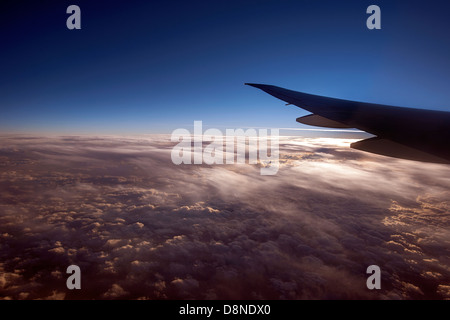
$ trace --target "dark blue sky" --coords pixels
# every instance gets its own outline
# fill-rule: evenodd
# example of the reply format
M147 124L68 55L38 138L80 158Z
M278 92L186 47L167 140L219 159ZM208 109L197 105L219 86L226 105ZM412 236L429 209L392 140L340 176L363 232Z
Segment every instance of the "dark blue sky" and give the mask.
M360 101L450 111L450 41L448 35L450 28L450 1L380 1L376 0L332 1L317 0L273 1L258 0L220 1L72 1L3 1L0 6L0 131L35 131L119 133L139 133L170 132L175 128L192 126L194 120L203 120L205 125L219 128L238 126L296 127L295 118L306 113L293 106L285 107L282 102L253 88L243 86L244 82L266 83L315 94ZM367 30L365 9L372 4L381 6L382 30ZM67 30L66 25L66 7L75 3L81 7L81 30Z

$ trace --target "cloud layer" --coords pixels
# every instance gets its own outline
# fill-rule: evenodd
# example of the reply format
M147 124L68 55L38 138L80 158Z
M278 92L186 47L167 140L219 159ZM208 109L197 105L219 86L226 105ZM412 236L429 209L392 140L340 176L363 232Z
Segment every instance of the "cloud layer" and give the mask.
M171 144L169 136L129 137L49 137L5 136L0 139L0 297L4 299L355 299L450 299L450 167L386 158L349 149L347 140L283 137L280 141L280 168L276 176L261 176L257 165L174 165L170 159ZM371 291L366 288L366 267L374 264L381 267L382 289ZM66 267L77 264L82 270L82 290L66 289Z

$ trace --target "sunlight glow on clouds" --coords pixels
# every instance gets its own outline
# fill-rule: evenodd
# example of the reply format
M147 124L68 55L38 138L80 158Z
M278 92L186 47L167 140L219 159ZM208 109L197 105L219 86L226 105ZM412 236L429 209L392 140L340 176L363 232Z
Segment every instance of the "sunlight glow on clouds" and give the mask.
M449 166L387 158L349 149L350 139L315 139L296 137L280 137L280 169L275 176L260 176L258 165L174 165L169 158L173 144L168 135L128 137L65 136L61 137L11 136L1 138L0 159L0 295L3 299L188 299L310 299L334 298L373 299L449 298L450 261ZM71 264L79 265L82 271L82 291L70 291L65 288L65 268ZM374 263L382 269L382 291L367 291L365 269Z

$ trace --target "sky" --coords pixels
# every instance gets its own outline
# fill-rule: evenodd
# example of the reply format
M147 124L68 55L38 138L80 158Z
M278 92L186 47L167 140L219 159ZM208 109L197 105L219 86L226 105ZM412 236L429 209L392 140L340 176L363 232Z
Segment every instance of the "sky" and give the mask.
M450 82L450 41L447 35L450 26L448 1L327 1L323 0L265 1L86 1L3 1L0 5L0 132L123 133L168 133L177 128L191 128L194 120L202 120L205 126L220 128L231 127L301 127L294 119L307 113L294 106L285 107L283 102L243 84L247 82L272 84L294 90L338 98L391 105L450 111L450 92L447 87ZM367 6L377 4L381 9L381 30L370 30L366 28ZM81 30L70 30L66 28L67 6L77 4L81 10Z

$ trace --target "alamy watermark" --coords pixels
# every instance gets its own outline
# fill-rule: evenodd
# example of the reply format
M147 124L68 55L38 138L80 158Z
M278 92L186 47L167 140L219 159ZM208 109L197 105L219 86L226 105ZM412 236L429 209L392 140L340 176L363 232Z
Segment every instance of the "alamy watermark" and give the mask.
M67 7L66 13L71 15L67 18L66 25L69 30L81 30L81 8L77 5L71 5ZM381 29L381 10L379 6L375 5L371 5L367 8L366 13L371 15L367 18L366 25L369 30L377 29Z
M245 129L226 129L224 134L219 129L213 128L209 128L203 132L203 126L202 121L194 121L194 131L192 135L189 130L182 128L173 131L171 137L171 142L179 142L173 148L171 154L172 162L177 165L184 164L203 164L212 165L235 164L258 164L260 167L260 175L274 175L278 172L279 166L279 129L255 129L251 128Z
M377 265L371 265L367 268L366 272L367 274L371 274L367 279L366 284L367 288L371 290L376 289L381 289L381 270L379 266Z
M69 290L77 289L81 289L81 271L79 266L75 265L69 265L71 266L67 267L66 273L72 275L68 277L66 281L66 285Z

